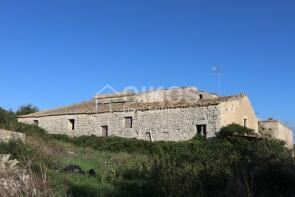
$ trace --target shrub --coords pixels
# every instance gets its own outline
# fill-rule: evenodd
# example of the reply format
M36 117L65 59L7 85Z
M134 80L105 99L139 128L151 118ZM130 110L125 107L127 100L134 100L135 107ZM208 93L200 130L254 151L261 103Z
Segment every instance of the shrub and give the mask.
M33 104L27 104L29 105L24 105L20 106L16 113L16 115L21 116L19 115L24 115L34 113L39 111L38 107L31 105Z
M241 126L237 124L233 124L226 126L222 128L221 128L220 132L218 132L217 136L219 137L223 137L240 136L255 136L254 130L250 129L246 127Z
M65 146L51 147L50 151L41 149L35 150L30 146L17 142L11 142L7 144L0 143L0 153L11 153L16 159L20 155L38 158L31 165L31 169L38 174L42 174L40 166L45 166L51 173L50 180L54 187L59 187L67 182L65 189L68 195L75 196L89 196L93 195L110 196L205 196L294 196L295 190L295 162L291 152L286 149L283 143L277 140L273 140L258 138L252 130L235 124L224 127L216 137L205 140L197 136L189 141L179 142L151 142L140 140L115 137L104 138L95 136L85 136L72 138L65 135L49 135L42 129L36 126L17 123L15 114L0 109L0 127L25 133L32 138L33 137L47 144L46 148L50 148L49 144L54 146L56 141ZM101 174L94 178L86 176L68 176L55 171L60 161L53 156L47 158L47 153L62 152L62 148L68 151L66 144L77 149L83 147L83 154L91 151L96 152L96 157L106 154L111 158L115 155L123 161L116 163L112 161L112 168L101 169ZM145 160L137 161L136 155L144 156ZM121 155L128 155L128 159L125 158ZM85 160L80 162L86 166Z
M16 128L15 127L17 123L16 115L11 112L9 112L1 108L0 109L0 128L2 129L6 129L8 130L12 128Z

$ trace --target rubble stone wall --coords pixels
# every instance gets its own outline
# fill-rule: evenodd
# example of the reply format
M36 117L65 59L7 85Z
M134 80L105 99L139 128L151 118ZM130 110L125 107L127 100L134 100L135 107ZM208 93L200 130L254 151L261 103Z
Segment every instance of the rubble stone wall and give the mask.
M6 142L10 140L22 140L20 141L25 142L25 134L11 131L7 131L7 130L0 129L0 141L4 141Z
M166 109L159 110L137 111L114 112L98 114L65 115L55 116L50 116L35 118L19 118L19 121L30 124L34 124L34 120L38 120L38 125L51 133L60 134L66 134L72 136L93 135L102 136L102 126L108 126L108 134L110 135L131 138L143 139L148 140L157 141L161 140L170 141L188 140L195 136L197 132L196 125L205 124L207 128L207 137L212 137L220 128L220 111L217 104L216 106L201 107L195 108L192 107L188 108ZM132 117L132 128L125 128L125 117ZM69 120L71 119L75 120L74 130L72 130Z

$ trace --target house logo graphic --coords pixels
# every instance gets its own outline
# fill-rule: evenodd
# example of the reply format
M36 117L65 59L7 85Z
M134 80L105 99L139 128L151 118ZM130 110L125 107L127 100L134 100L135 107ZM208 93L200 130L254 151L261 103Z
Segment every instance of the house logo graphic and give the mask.
M97 92L96 95L107 93L111 93L119 95L119 92L109 84L106 85Z

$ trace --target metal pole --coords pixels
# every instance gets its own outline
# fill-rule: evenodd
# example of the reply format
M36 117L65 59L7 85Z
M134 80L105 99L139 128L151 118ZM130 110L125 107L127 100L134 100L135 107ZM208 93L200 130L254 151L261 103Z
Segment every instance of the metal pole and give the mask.
M220 93L221 89L221 80L222 74L220 69L218 72L219 79L219 83L218 92L220 95L221 91Z

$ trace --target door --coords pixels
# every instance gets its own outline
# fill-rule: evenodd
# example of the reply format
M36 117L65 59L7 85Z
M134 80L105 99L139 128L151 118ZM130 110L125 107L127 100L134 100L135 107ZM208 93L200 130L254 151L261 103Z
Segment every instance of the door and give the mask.
M102 129L102 137L108 137L108 126L103 126L101 127Z
M201 124L203 125L196 125L197 134L204 137L205 139L207 135L207 127L206 129L207 125L205 124Z

